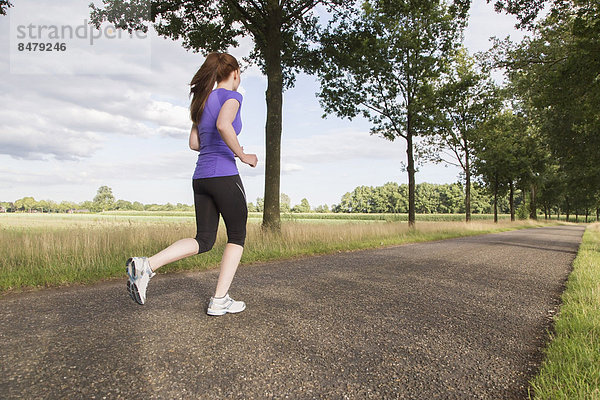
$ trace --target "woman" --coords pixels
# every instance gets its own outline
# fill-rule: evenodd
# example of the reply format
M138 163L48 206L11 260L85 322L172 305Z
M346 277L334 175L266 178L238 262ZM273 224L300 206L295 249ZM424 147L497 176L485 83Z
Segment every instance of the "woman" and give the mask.
M240 82L240 70L237 60L231 55L224 53L210 53L192 80L190 114L193 123L189 139L190 148L200 152L192 179L197 232L195 238L182 239L151 257L132 257L125 263L129 279L127 285L130 296L140 304L145 304L148 281L155 275L154 271L164 265L174 261L210 250L215 242L220 213L226 225L228 239L222 258L219 276L214 296L210 299L207 314L216 315L242 312L245 308L245 302L233 300L227 293L242 255L246 232L247 206L244 188L238 172L234 156L253 167L257 165L257 155L245 154L237 139L242 127L240 115L242 95L237 92Z

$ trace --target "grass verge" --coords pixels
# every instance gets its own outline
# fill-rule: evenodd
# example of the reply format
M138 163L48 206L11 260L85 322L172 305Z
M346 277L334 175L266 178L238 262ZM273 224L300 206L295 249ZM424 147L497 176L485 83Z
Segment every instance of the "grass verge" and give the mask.
M90 283L104 279L124 276L124 262L130 256L152 255L179 239L196 235L193 221L166 222L127 220L112 221L93 219L78 218L77 223L55 222L48 220L49 224L33 223L28 219L25 225L16 220L0 226L0 294L29 288L66 285L72 283ZM490 222L419 222L416 230L410 230L405 222L390 222L364 223L364 221L341 223L322 222L309 224L291 221L283 221L280 235L262 231L259 223L248 224L246 245L241 264L303 256L337 252L465 236L546 225L529 221L521 221L513 223L502 221L497 224ZM226 241L225 227L221 224L215 245L211 251L170 264L160 269L161 273L173 271L206 269L218 266Z
M562 304L554 322L554 331L550 336L551 341L545 351L545 357L538 374L531 382L529 398L540 399L570 399L600 400L600 222L589 226L584 234L582 243L573 264L573 270L569 276L566 286L561 298Z

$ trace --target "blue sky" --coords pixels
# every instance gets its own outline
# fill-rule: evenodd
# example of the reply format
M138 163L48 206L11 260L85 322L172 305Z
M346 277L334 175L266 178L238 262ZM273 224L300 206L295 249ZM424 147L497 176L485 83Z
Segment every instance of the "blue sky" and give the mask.
M151 31L147 37L131 39L98 38L90 46L91 34L86 38L74 37L52 40L68 44L65 52L18 52L18 43L35 40L18 38L18 26L82 26L89 17L88 0L19 0L6 16L0 18L0 70L5 78L0 86L0 201L12 201L27 196L43 199L80 201L91 200L100 185L109 185L116 198L147 203L193 203L191 178L198 154L186 147L190 124L187 111L189 82L203 61L203 56L182 49L181 43L159 37ZM360 185L376 186L389 182L407 183L407 177L400 167L406 156L403 140L392 142L369 134L369 123L361 118L350 121L331 116L321 119L323 112L315 95L319 88L317 78L300 74L294 88L284 92L281 191L289 195L293 205L306 197L312 205L339 203L342 195ZM244 96L242 111L243 130L238 138L246 151L256 153L259 159L258 167L252 168L238 161L238 167L250 202L264 195L264 128L266 116L265 94L266 80L254 66L244 72L239 90ZM465 44L471 53L488 49L490 36L504 37L510 35L513 40L520 40L524 33L514 30L514 17L494 13L493 6L482 0L474 0L469 25L465 33ZM416 175L417 182L449 183L457 181L459 172L455 167L427 164ZM232 54L239 58L248 54L252 43L245 37Z

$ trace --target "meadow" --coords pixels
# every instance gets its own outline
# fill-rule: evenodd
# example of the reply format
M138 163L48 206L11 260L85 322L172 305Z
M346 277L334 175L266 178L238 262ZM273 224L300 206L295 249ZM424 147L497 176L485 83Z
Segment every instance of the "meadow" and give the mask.
M124 279L124 264L128 257L154 254L178 239L195 236L195 224L193 213L177 212L152 213L148 212L137 212L118 213L112 212L97 214L40 214L14 213L0 214L0 293L19 291L23 289L65 285L76 283L90 283L105 279L116 278ZM295 214L293 219L283 215L281 235L262 231L260 213L249 217L247 238L242 265L271 260L424 241L545 225L545 222L519 221L512 223L505 218L495 225L490 218L467 222L436 220L434 215L418 216L416 229L412 230L394 214L313 214L307 215ZM202 270L217 267L226 242L226 231L222 221L214 248L209 252L173 263L160 269L160 273L187 270ZM463 218L463 215L446 216L442 218Z

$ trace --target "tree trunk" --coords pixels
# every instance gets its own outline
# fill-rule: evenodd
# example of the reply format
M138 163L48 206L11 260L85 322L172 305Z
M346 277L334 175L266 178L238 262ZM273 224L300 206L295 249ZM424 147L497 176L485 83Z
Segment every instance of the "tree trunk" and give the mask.
M266 94L267 115L266 122L266 144L264 201L263 220L262 227L274 231L280 232L280 158L282 123L282 103L283 77L281 63L282 39L280 30L281 24L281 11L278 6L273 5L274 10L269 23L268 44L265 50L265 59L268 84Z
M600 208L596 208L596 222L600 221Z
M536 194L536 190L535 185L531 184L530 209L530 218L536 220L537 220L537 215Z
M585 222L588 223L589 208L588 210L586 207L585 212Z
M557 207L557 220L560 220L560 207Z
M576 221L575 221L577 224L578 220L578 216L579 210L577 209L575 210L576 216Z
M498 201L498 180L497 173L495 177L494 192L494 222L497 223L498 223L498 209L497 205Z
M544 206L544 211L545 219L547 222L548 218L548 207L546 206Z
M413 144L413 138L409 128L407 135L407 168L409 185L409 197L408 195L409 204L408 217L409 227L414 228L416 223L415 200L415 169L414 165ZM410 128L410 116L407 122Z
M464 170L466 178L466 185L465 202L466 222L471 221L471 181L470 162L468 152L467 144L465 139L464 143L465 147L465 170Z
M510 183L510 199L509 197L510 204L510 208L511 222L514 222L515 220L514 198L514 185L512 181Z
M412 98L411 77L408 75L406 93L406 107L407 111L406 120L407 164L408 182L408 218L409 228L415 228L416 223L415 184L415 171L414 160L413 137L413 126L412 121L413 117L412 104L413 96Z

